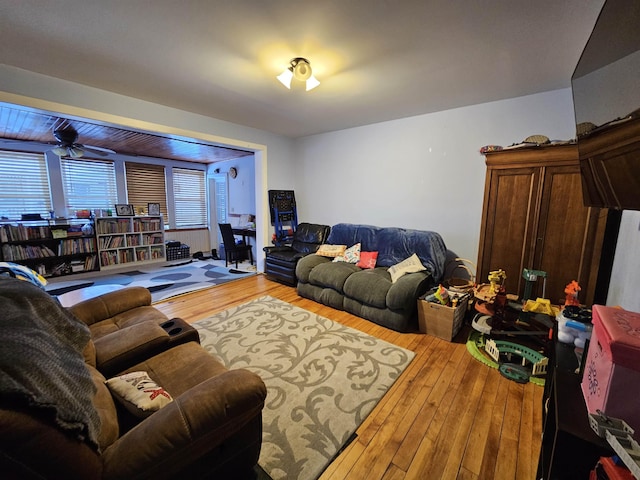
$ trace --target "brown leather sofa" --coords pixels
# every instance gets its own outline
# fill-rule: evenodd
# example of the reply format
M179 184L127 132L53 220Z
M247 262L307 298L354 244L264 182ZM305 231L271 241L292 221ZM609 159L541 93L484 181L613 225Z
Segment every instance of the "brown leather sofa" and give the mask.
M0 302L3 306L3 317L0 326L0 468L2 478L38 479L49 478L82 479L253 478L262 442L262 413L267 389L258 376L246 370L228 370L196 342L186 341L131 365L121 373L144 371L173 397L172 401L146 418L138 418L121 407L105 382L108 376L102 373L96 359L96 347L88 327L44 291L27 282L9 278L0 278ZM121 331L136 325L135 316L125 310L110 316L113 325L134 322ZM116 303L107 302L102 306L111 313L117 312ZM143 307L142 312L161 322L153 311ZM85 304L74 310L87 312Z

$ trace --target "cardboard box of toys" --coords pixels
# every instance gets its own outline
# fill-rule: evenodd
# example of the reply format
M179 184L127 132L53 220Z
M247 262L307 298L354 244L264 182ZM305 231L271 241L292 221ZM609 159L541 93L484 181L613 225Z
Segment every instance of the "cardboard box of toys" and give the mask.
M418 299L418 314L419 328L420 332L435 336L448 341L452 341L462 327L467 310L469 298L469 294L444 294L449 298L443 299L442 286L436 289L429 292L424 296Z

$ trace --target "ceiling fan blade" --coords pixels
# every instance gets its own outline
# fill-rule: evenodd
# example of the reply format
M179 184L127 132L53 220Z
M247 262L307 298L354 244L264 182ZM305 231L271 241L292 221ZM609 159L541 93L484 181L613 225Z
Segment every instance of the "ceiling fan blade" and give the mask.
M0 147L2 148L21 147L25 147L28 143L24 141L9 139L0 138Z
M89 145L81 145L80 148L82 148L86 150L89 150L98 154L105 156L109 154L113 154L117 153L114 150L102 147L95 146Z

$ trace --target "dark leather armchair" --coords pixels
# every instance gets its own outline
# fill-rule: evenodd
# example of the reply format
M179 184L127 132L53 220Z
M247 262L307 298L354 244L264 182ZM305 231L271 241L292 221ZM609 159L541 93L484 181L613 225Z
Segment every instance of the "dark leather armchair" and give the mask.
M291 286L295 286L297 282L295 271L298 260L308 254L315 253L318 249L326 240L330 232L330 226L324 225L305 223L299 223L293 236L291 245L283 246L264 247L266 257L265 262L265 274L272 279Z

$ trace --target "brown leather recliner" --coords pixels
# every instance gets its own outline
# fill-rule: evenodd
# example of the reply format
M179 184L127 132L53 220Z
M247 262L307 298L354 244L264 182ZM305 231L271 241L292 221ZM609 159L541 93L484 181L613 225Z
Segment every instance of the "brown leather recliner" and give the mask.
M146 418L133 420L118 406L105 382L105 377L95 366L95 348L87 327L43 291L27 282L13 279L0 279L0 298L4 312L0 325L0 468L3 478L127 479L166 478L252 478L262 442L262 412L267 388L258 376L246 370L228 370L196 342L183 343L131 366L125 372L144 371L173 397L173 401ZM71 422L69 412L75 415Z
M176 345L190 341L199 342L198 332L180 319L170 319L163 313L151 305L152 300L150 291L143 287L127 287L122 289L100 295L83 301L67 308L69 311L88 326L96 349L96 365L99 371L105 375L114 374L130 366Z

